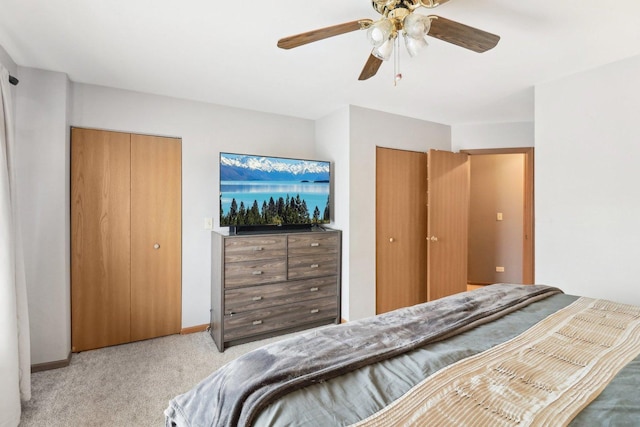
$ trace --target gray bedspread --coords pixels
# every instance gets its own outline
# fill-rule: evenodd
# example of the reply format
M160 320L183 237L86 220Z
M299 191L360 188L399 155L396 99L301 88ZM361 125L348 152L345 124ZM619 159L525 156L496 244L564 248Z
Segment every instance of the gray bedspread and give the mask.
M531 302L559 293L560 289L539 285L513 285L499 284L469 293L464 293L373 317L304 334L260 348L244 355L215 372L190 391L173 399L165 412L167 426L211 427L216 426L249 426L258 412L277 399L297 389L334 378L357 369L401 355L433 342L466 330L470 327L509 313Z

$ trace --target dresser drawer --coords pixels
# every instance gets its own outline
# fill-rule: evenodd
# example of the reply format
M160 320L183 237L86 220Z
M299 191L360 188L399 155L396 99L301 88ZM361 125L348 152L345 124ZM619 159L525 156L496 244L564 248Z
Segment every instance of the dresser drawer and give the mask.
M225 247L224 257L225 263L253 260L273 259L286 256L286 236L261 236L241 237L227 238L224 243Z
M311 323L327 319L336 318L338 312L337 301L336 297L327 297L303 302L277 306L262 310L248 312L236 315L224 315L224 340L227 341L295 326L306 323Z
M324 233L320 232L312 232L314 233L298 234L288 236L288 253L289 257L295 256L337 253L339 246L339 237L338 233L328 232Z
M224 288L254 285L282 281L286 280L286 262L284 258L279 259L248 261L229 263L225 264L224 281Z
M288 278L291 279L317 277L337 274L338 264L338 254L313 255L288 258Z
M331 276L313 279L293 281L273 284L231 289L225 291L225 315L242 313L251 310L259 310L279 305L294 303L308 300L337 295L337 276Z

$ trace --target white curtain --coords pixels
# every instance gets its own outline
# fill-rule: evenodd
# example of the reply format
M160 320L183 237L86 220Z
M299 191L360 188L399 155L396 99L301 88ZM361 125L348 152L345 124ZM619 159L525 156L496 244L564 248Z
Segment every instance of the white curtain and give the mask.
M11 95L8 71L0 63L0 426L14 427L19 424L21 412L21 400L29 400L31 396L30 375L30 346L27 298L23 259L16 202L15 142L13 138L14 126L12 115Z

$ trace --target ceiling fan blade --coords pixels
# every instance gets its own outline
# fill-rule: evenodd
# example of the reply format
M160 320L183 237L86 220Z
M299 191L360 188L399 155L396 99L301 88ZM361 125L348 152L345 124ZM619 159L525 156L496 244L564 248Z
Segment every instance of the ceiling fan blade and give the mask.
M496 46L501 37L448 19L433 15L431 15L431 26L428 35L479 53L489 50Z
M283 38L278 41L277 46L283 49L289 49L313 42L327 38L366 28L373 22L371 19L364 19L362 20L358 20L323 28Z
M374 76L377 72L381 65L383 61L372 54L371 53L359 77L359 80L366 80Z

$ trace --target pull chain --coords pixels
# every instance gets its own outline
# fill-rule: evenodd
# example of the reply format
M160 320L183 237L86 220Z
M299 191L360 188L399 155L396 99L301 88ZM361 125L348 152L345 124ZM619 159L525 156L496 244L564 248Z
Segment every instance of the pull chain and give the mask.
M394 86L397 86L398 82L402 79L402 75L400 71L400 37L396 37L395 39L394 60Z

